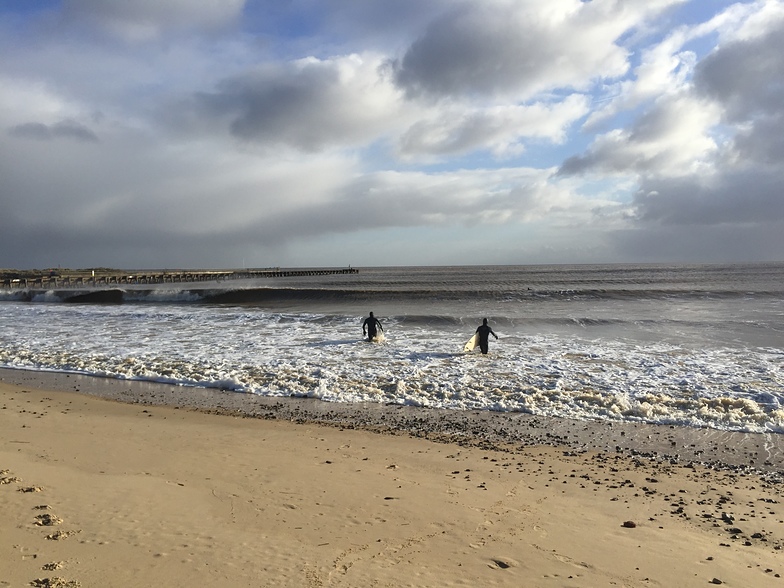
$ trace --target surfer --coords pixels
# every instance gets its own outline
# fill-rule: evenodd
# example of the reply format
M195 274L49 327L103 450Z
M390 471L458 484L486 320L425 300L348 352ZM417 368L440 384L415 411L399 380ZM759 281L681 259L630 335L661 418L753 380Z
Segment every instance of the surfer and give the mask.
M487 318L483 318L483 324L479 326L476 330L479 339L479 343L480 349L482 354L487 354L489 346L489 335L491 334L495 337L496 341L498 338L492 329L488 324Z
M373 312L371 311L368 318L364 320L363 327L363 336L367 334L368 341L373 341L377 334L377 328L383 332L383 328L379 320L375 318Z

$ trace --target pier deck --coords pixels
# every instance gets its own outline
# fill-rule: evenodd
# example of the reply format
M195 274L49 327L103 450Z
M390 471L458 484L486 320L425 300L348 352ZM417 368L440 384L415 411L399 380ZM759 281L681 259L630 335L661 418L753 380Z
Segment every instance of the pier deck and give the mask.
M81 287L102 287L122 285L157 284L169 284L264 278L279 278L341 274L354 274L359 273L356 268L343 268L311 269L283 269L279 268L234 270L210 270L188 271L184 270L166 271L162 270L139 272L114 270L89 273L68 272L33 275L28 272L16 276L4 275L0 284L3 288L38 289Z

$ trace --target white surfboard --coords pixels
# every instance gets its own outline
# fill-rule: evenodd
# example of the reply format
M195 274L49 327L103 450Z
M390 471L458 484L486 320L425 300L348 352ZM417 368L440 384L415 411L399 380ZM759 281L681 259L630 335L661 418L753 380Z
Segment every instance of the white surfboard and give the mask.
M464 352L469 352L476 348L478 344L478 334L475 333L471 338L465 345L464 348Z

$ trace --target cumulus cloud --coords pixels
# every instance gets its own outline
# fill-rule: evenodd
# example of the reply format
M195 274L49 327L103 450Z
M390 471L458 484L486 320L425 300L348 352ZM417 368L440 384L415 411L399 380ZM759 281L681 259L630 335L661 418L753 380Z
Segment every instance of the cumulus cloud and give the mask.
M378 75L379 59L372 56L351 55L328 60L308 58L286 65L261 66L252 71L221 81L214 92L198 94L192 102L194 121L204 117L226 120L233 135L243 140L273 145L283 144L306 151L315 151L331 145L348 145L370 140L382 133L390 122L402 114L397 90Z
M740 1L724 9L697 0L451 0L384 2L293 0L289 2L146 0L135 2L64 1L45 10L8 9L0 19L0 132L0 251L9 258L0 265L51 264L52 252L67 254L72 265L237 265L246 254L277 264L317 251L321 261L350 250L371 233L374 245L360 250L375 263L400 263L392 254L401 235L417 244L452 238L429 249L429 262L452 263L465 226L490 227L509 238L504 251L546 251L545 261L649 260L758 257L784 251L774 236L784 223L779 195L784 148L783 77L784 1ZM682 7L690 24L672 26Z
M411 96L443 97L457 94L482 95L506 94L525 98L553 88L585 88L594 78L613 78L623 75L629 67L627 51L618 42L619 37L647 16L656 13L678 1L608 3L573 0L554 0L546 4L533 0L518 2L495 0L478 3L460 3L453 11L434 21L423 35L410 46L402 57L392 63L396 81Z
M679 93L688 83L697 58L692 51L683 51L682 48L688 37L683 30L679 30L660 43L642 52L640 64L634 70L634 79L621 81L610 85L605 91L610 96L600 100L585 122L584 130L590 131L597 129L617 115L634 109L650 100L654 100L663 95Z
M632 216L635 220L634 229L614 235L620 246L631 252L647 251L648 256L678 258L677 250L693 252L706 260L725 260L746 261L750 259L776 260L784 257L784 243L781 238L784 221L784 201L782 197L784 150L784 57L784 6L776 1L757 4L758 11L745 10L735 22L736 26L721 30L723 42L695 66L691 95L702 104L708 103L716 118L705 130L713 129L714 135L724 137L712 165L678 177L668 177L663 173L645 175L632 202Z
M760 7L753 4L743 4L737 3L703 22L675 27L662 40L640 50L639 63L633 70L633 77L609 84L604 91L605 96L587 119L585 125L586 130L595 129L613 117L636 108L663 95L682 93L690 85L698 57L689 47L692 42L701 42L718 34L724 40L746 27L746 23L760 13Z
M784 6L776 3L777 10L766 10L766 19L750 18L751 23L734 33L727 43L722 45L698 65L695 72L695 88L696 92L720 105L723 110L723 119L729 125L735 125L734 149L740 164L780 166L784 159L784 65Z
M698 35L693 31L681 30L650 51L651 60L649 69L658 71L659 83L652 83L650 74L627 85L643 87L635 92L639 96L658 96L649 109L643 112L629 129L618 129L599 136L585 154L574 156L565 161L561 169L564 174L581 173L589 171L645 174L680 175L703 171L712 164L728 162L726 151L734 146L741 159L753 158L775 162L781 150L781 135L784 110L784 89L780 81L784 76L784 15L780 9L763 22L745 6L742 11L734 7L707 25L696 27L700 33L721 30L726 41L701 61L677 73L678 65L683 63L683 54L676 53L686 40ZM722 134L731 136L723 152L715 139ZM662 95L661 87L666 83L672 89ZM693 70L693 79L682 74ZM734 23L736 28L727 28L728 21ZM720 122L729 126L719 130ZM641 66L637 73L647 73ZM722 174L725 168L714 171Z
M479 149L488 149L499 155L503 155L518 152L524 148L523 141L528 138L536 138L559 142L564 140L567 128L588 111L587 97L580 95L572 95L561 102L550 104L538 103L530 105L497 106L485 108L454 108L440 111L436 117L420 119L403 134L400 140L400 151L403 156L464 154Z
M710 163L718 148L709 131L720 121L720 110L709 102L686 95L663 97L628 130L616 130L599 136L585 154L567 158L558 172L564 175L586 173L632 174L672 176L694 173Z

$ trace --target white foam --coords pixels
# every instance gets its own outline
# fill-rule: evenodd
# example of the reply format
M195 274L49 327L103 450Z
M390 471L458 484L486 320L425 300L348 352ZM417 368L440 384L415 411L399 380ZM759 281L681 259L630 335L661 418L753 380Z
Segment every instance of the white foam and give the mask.
M382 402L463 410L476 409L525 412L579 418L656 422L752 431L784 432L784 380L781 349L720 346L688 346L662 342L645 345L618 338L581 338L572 334L530 334L524 326L506 329L500 341L491 341L489 356L462 353L462 346L473 327L406 327L392 319L384 322L387 334L383 345L371 345L361 339L362 317L303 313L276 313L220 307L163 305L38 305L6 303L0 318L0 365L30 369L59 370L121 378L152 380L191 386L205 386L266 395L307 396L335 402Z

